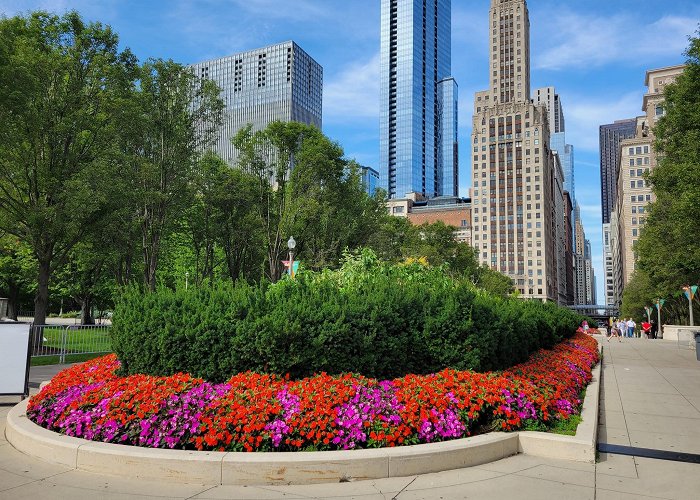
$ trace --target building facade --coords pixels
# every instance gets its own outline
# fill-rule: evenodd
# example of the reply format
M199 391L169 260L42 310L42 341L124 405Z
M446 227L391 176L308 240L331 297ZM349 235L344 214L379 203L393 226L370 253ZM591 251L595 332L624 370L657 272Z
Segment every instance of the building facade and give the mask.
M416 193L411 193L408 197L390 199L387 204L390 214L399 217L405 217L416 226L428 223L442 222L455 228L455 240L472 245L472 210L470 198L450 197L437 197L428 199Z
M637 125L636 119L630 119L618 120L611 124L601 125L599 131L600 172L601 180L601 196L602 224L610 224L610 215L613 209L617 194L617 181L619 165L619 158L620 150L619 146L621 141L634 137Z
M556 211L560 195L557 180L561 175L550 146L550 132L547 106L533 104L530 97L530 21L525 0L492 0L489 15L489 88L475 94L472 141L472 181L473 245L477 248L480 262L509 276L523 298L558 301L560 296L559 277L560 240Z
M363 186L365 190L370 196L374 196L375 192L379 187L379 173L374 169L370 167L364 166L360 166L360 170L361 180Z
M424 197L456 196L458 187L457 128L457 85L451 77L451 0L381 0L380 114L380 174L381 186L386 189L389 198L402 198L408 193L419 193Z
M564 198L564 226L566 231L565 240L565 254L566 292L565 305L575 305L576 284L574 272L575 266L574 240L573 233L574 226L573 221L573 207L569 193L565 191Z
M634 136L620 141L616 185L616 194L611 215L610 230L612 273L612 286L611 300L615 301L615 306L620 304L624 289L634 273L636 264L635 246L644 226L649 203L655 201L655 196L645 177L657 166L657 158L653 149L654 137L653 131L657 121L664 115L663 94L665 86L673 82L684 71L684 65L648 70L645 79L646 92L643 98L642 109L644 114L636 118ZM608 278L606 274L606 288Z
M635 136L637 123L635 119L616 120L613 124L600 125L599 130L599 143L601 186L601 203L603 230L603 252L605 288L605 305L614 307L620 304L620 298L616 296L618 288L616 283L619 276L615 276L614 261L618 257L613 255L612 242L618 239L613 239L611 219L617 195L617 180L619 172L620 152L620 142Z
M251 124L254 130L261 130L274 121L293 121L314 125L320 129L322 125L323 68L293 41L290 41L190 65L195 75L215 81L222 90L221 96L225 105L223 120L218 139L211 149L232 166L237 165L238 153L230 141L242 127Z

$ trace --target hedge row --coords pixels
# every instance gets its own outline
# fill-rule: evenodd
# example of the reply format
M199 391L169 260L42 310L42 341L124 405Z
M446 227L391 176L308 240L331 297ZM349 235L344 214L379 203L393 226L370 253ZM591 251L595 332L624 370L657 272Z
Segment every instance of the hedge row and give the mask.
M243 283L176 291L161 289L153 293L129 288L120 298L114 312L113 345L126 374L170 375L182 371L215 382L227 380L234 373L248 370L289 375L295 379L323 372L333 374L352 372L382 379L398 377L409 373L426 374L450 367L459 370L498 370L525 361L531 353L542 347L548 348L573 334L581 317L553 304L500 298L475 288L469 281L452 279L440 269L429 269L416 264L408 266L385 265L365 257L349 263L341 270L318 273L300 273L294 280L286 279L276 284L250 285Z

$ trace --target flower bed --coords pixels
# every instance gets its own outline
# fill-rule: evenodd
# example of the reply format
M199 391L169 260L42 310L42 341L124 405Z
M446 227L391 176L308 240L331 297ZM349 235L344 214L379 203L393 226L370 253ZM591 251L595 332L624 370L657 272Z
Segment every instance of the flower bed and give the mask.
M366 448L425 443L464 437L482 432L551 426L580 411L580 394L591 379L591 369L598 361L597 341L585 335L577 334L550 350L540 350L526 362L502 372L479 373L449 370L426 376L409 375L393 380L380 381L353 374L334 376L323 374L294 381L285 378L248 372L237 374L223 384L213 384L186 374L163 377L136 375L121 377L114 374L120 363L114 354L63 370L38 394L30 399L27 414L31 420L47 429L90 440L150 447L226 451L286 451Z

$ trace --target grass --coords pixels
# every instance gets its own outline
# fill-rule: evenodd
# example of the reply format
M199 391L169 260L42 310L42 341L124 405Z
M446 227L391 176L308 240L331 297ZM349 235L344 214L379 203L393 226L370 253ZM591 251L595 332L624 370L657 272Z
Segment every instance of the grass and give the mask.
M65 363L77 363L87 361L104 355L107 353L85 353L81 354L67 354L65 358ZM50 356L31 357L31 366L42 366L59 364L59 355L54 355Z
M98 328L94 329L90 328L83 329L79 328L73 329L69 328L67 332L67 352L75 353L98 352L107 352L111 351L111 344L109 336L109 330ZM63 337L66 332L66 328L56 327L47 327L42 330L43 336L47 339L43 344L44 346L60 349L63 343Z

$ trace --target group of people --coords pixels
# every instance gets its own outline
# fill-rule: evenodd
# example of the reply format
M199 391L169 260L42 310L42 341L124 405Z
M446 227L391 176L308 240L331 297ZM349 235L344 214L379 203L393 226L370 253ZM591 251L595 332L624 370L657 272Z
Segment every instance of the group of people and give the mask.
M609 342L611 337L617 337L619 342L623 337L628 338L632 338L636 337L636 322L631 318L626 319L622 318L615 319L611 317L609 320L609 329L608 340ZM640 336L643 335L648 339L656 338L656 326L652 319L651 323L647 321L642 322Z

